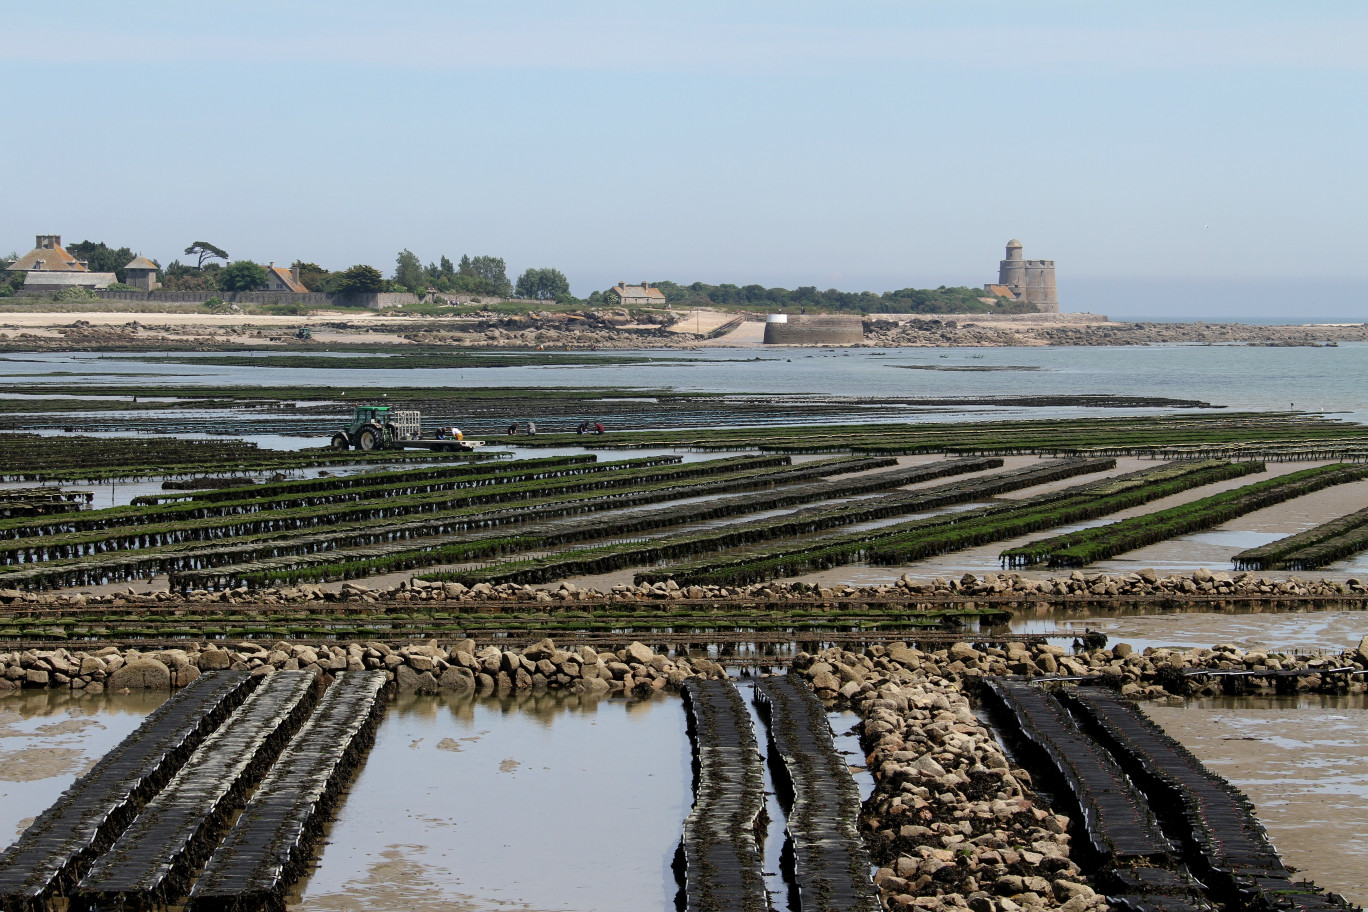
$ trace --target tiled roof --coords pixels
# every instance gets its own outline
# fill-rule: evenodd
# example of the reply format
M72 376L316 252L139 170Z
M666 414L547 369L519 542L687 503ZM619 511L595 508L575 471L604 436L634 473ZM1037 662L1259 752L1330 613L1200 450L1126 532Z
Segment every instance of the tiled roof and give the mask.
M11 271L33 271L40 270L70 272L88 272L89 270L58 245L50 248L35 248L8 267Z
M985 287L991 293L997 296L1004 297L1014 300L1017 296L1011 289L1004 285L996 284L991 284Z
M158 267L150 260L140 255L126 265L124 269L133 269L156 270Z
M267 271L272 274L292 292L301 293L307 293L308 289L300 282L295 280L291 271L289 268L274 266L268 266Z
M644 297L662 302L666 300L664 293L658 289L650 286L634 285L627 285L620 283L612 289L622 298L629 297L635 298Z

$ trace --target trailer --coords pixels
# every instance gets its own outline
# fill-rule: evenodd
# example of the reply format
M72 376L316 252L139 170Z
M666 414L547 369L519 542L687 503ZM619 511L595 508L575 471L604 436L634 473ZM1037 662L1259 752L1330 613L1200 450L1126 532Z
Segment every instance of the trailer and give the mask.
M392 409L388 406L356 406L349 424L335 432L331 440L331 448L335 450L357 449L367 451L419 448L437 451L470 452L483 445L483 441L466 440L458 428L441 428L431 437L424 436L420 411Z

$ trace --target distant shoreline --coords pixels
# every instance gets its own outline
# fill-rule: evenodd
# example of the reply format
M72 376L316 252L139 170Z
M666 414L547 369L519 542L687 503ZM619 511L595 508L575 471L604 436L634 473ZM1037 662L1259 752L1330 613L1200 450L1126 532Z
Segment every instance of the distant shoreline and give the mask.
M140 351L173 350L236 351L251 349L315 350L329 346L377 348L410 347L568 350L606 350L715 347L786 348L761 344L762 317L754 314L725 334L709 337L733 315L711 310L678 312L674 325L628 324L605 313L586 311L577 316L560 313L544 318L533 315L489 313L437 316L377 311L318 311L292 316L223 313L118 311L83 312L0 311L0 351ZM865 318L865 347L886 348L1133 346L1172 344L1312 347L1345 342L1368 342L1368 323L1257 323L1194 321L1124 321L1094 314L872 314ZM296 338L299 329L308 329L307 338Z

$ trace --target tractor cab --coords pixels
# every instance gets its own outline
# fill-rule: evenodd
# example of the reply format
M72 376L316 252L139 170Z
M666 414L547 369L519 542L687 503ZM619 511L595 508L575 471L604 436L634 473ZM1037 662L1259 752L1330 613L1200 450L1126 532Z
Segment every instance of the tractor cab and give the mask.
M356 406L349 424L334 434L331 445L334 450L345 450L351 448L367 451L395 448L400 437L398 430L391 418L391 408L387 406Z

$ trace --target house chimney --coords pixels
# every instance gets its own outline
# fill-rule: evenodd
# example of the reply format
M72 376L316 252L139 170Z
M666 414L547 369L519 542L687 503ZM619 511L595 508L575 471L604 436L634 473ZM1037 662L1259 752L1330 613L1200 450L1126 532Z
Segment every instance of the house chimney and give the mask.
M293 282L298 283L300 282L300 271L299 266L295 265L290 268L290 271Z
M270 261L269 267L270 269L274 269L274 261Z
M61 239L60 235L37 235L36 240L35 247L41 249L51 249L61 246Z

